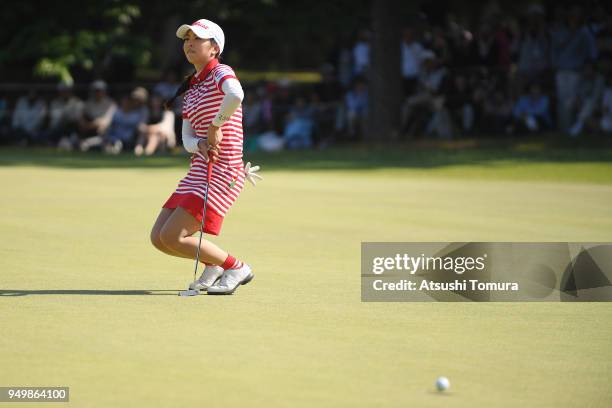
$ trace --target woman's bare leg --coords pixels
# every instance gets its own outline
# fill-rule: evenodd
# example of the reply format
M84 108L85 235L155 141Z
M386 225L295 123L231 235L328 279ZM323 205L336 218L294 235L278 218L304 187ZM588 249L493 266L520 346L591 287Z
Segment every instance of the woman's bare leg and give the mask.
M172 213L165 222L160 232L161 241L164 246L186 258L195 259L199 240L199 236L191 236L200 229L200 223L189 213L178 206ZM209 241L202 239L200 250L200 261L211 264L222 265L228 257L228 253Z
M162 208L151 231L150 238L153 245L159 250L169 255L185 258L191 258L171 249L164 245L161 239L161 230L167 220L175 210L175 209Z

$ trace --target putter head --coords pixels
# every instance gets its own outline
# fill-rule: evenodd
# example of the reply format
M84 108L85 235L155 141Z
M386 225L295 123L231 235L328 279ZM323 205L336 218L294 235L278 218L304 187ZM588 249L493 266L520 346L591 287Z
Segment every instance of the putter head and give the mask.
M186 289L188 290L181 291L177 294L180 296L195 296L199 295L199 290L193 289Z

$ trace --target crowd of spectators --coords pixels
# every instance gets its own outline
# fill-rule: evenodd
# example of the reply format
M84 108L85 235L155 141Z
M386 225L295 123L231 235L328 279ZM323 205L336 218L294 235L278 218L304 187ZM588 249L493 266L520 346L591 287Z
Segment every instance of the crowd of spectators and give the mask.
M8 110L6 99L0 101L0 135L3 142L11 144L55 146L59 149L68 151L77 150L85 151L96 149L112 154L117 154L126 149L132 149L136 155L151 155L156 152L172 148L176 145L175 120L175 111L164 111L163 102L170 92L174 93L177 85L172 74L156 84L150 97L148 89L139 86L125 93L120 93L117 100L108 94L107 84L102 80L95 80L89 86L85 100L75 95L72 84L64 82L58 84L54 96L46 98L33 90L17 99L11 116L7 114Z
M612 134L612 16L604 7L558 6L550 11L534 3L518 15L510 14L493 4L484 8L476 25L468 26L448 13L443 22L433 23L426 18L403 29L401 41L401 66L403 101L400 107L401 129L402 138L481 136L492 137L547 132L576 137L586 134ZM101 149L110 154L130 149L137 155L148 155L174 147L181 139L176 137L180 128L180 102L172 113L162 110L162 102L173 95L179 84L175 73L169 70L162 80L148 90L139 86L113 98L108 95L106 83L99 80L90 84L87 100L77 98L69 84L62 83L57 86L57 95L47 102L33 91L19 98L10 110L8 100L0 97L0 136L13 142L50 144L66 150ZM243 104L246 150L301 149L342 141L358 141L364 136L368 115L368 77L371 65L369 31L362 30L356 34L354 42L340 45L321 70L321 81L314 84L297 84L285 80L243 84L246 94Z
M400 137L404 139L420 137L498 137L550 132L568 137L579 137L586 134L612 134L612 15L602 6L594 6L588 9L578 5L569 6L559 5L550 11L537 4L529 5L521 14L513 15L500 9L496 1L485 7L475 27L462 24L449 13L442 22L432 23L426 18L401 30L401 67L403 102L399 108L401 121ZM263 148L300 147L325 144L331 140L360 140L365 132L368 112L368 73L371 67L369 32L361 29L353 43L340 45L322 72L322 82L312 87L294 89L292 98L286 86L261 85L255 94L249 94L245 103L246 124L251 134L262 134Z

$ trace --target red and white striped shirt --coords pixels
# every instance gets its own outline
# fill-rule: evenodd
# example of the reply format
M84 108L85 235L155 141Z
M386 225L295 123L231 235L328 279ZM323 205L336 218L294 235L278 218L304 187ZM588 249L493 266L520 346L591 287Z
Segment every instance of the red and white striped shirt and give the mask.
M221 127L223 137L219 147L219 160L214 164L208 200L209 206L224 217L244 186L244 176L242 156L243 148L242 109L240 105L229 119ZM197 138L206 139L208 128L220 108L224 95L222 88L223 82L231 77L237 79L232 68L214 59L203 69L201 73L193 78L189 90L185 93L183 103L183 118L189 120ZM193 193L203 198L205 189L207 170L207 164L202 153L198 151L192 155L190 169L187 175L180 181L175 193L182 194Z

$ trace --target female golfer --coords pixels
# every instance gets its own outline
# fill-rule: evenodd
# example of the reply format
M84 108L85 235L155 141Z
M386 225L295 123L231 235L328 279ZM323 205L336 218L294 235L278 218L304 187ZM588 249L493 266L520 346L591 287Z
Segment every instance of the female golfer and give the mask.
M225 37L221 28L212 21L201 19L190 25L184 24L179 27L176 34L184 41L183 50L187 59L195 67L195 72L185 80L173 98L167 102L166 107L170 106L179 95L184 94L182 138L185 149L192 154L189 172L179 183L177 188L164 205L151 231L151 241L157 249L170 255L192 259L196 259L198 238L191 236L200 229L206 188L208 160L212 160L213 164L203 231L215 235L219 235L224 217L242 190L245 178L254 183L253 177L262 178L247 169L243 170L242 154L243 140L241 102L245 94L231 67L218 62L225 45ZM209 241L203 240L200 247L200 261L206 264L202 276L190 285L190 289L207 290L209 294L232 294L239 285L247 283L254 277L249 266Z

